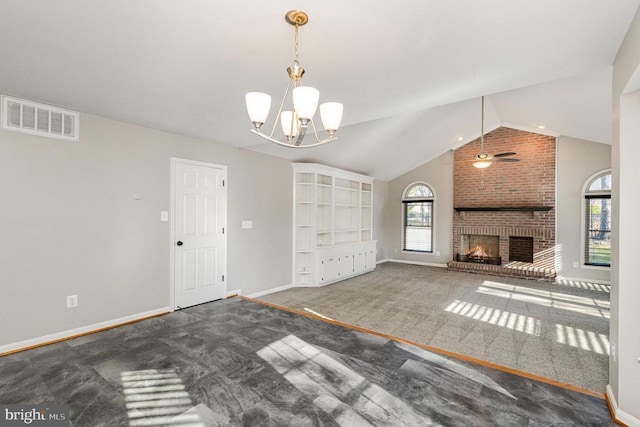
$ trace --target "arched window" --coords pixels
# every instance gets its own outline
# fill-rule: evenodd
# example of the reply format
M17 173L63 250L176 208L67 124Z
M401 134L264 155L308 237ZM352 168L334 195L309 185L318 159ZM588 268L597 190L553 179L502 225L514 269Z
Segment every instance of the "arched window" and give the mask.
M433 252L433 224L434 202L434 194L431 188L425 183L415 183L408 186L403 195L403 250L408 251L425 252L429 253Z
M585 232L584 257L584 265L610 267L611 251L611 171L605 171L597 174L589 179L586 184L584 189L585 211L584 234Z

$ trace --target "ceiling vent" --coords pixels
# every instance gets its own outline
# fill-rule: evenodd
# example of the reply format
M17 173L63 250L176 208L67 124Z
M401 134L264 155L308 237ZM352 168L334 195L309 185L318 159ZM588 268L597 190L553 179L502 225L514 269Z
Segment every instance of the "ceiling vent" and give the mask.
M60 139L75 141L79 141L79 112L64 109L35 102L3 95L1 100L2 106L2 129L35 135L43 136Z

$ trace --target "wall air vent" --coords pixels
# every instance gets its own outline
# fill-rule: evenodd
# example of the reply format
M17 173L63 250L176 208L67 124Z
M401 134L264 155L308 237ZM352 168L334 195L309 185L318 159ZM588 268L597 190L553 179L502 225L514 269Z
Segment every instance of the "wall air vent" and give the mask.
M2 95L1 99L2 109L2 129L18 132L72 141L79 141L79 113L74 111L26 100Z

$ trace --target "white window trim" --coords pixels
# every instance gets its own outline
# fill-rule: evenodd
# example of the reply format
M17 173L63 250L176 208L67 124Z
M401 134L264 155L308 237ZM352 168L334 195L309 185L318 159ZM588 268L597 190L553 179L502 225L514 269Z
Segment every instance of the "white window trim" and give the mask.
M401 253L418 255L423 256L430 256L437 257L439 253L437 249L436 218L436 193L433 186L424 181L415 181L406 186L402 193L400 210L401 212L400 216L401 226ZM406 200L405 196L408 190L415 185L425 185L431 190L433 203L432 218L432 252L405 250L405 235L404 212L405 207L403 202Z
M586 214L586 208L585 197L587 194L589 185L599 176L610 174L612 173L612 168L608 168L599 171L591 175L583 184L581 194L581 223L580 232L581 236L580 243L580 262L579 269L609 271L611 267L604 266L588 265L586 264L585 251L585 244L586 246L585 236L586 222L585 224Z

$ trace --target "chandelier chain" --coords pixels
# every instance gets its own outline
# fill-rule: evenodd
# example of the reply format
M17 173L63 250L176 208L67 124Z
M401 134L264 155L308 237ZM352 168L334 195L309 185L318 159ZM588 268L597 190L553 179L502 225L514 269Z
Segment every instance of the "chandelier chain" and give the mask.
M298 58L299 54L299 40L298 31L299 25L295 23L295 28L294 35L295 33L294 40L294 53L295 57L294 62L295 64L299 64Z

